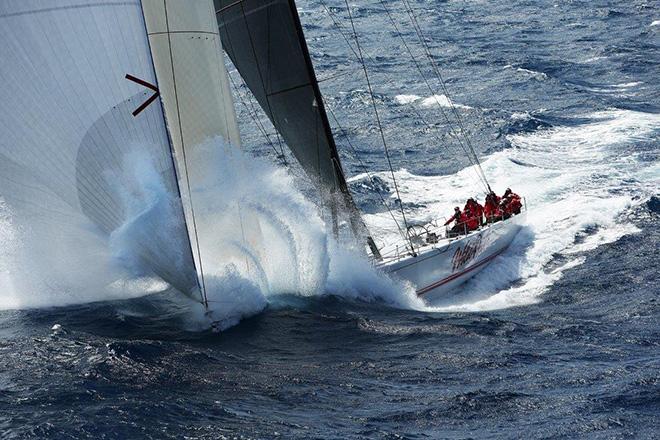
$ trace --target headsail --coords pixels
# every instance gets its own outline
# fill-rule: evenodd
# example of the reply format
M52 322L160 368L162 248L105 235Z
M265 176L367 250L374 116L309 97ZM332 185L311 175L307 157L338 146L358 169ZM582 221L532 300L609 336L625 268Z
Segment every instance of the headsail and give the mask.
M211 185L217 171L216 164L208 157L213 153L209 148L219 149L220 145L206 145L207 141L214 139L228 147L226 151L231 155L231 149L240 147L240 138L219 35L214 15L213 5L210 0L142 0L148 35L176 160L184 209L198 275L203 294L206 300L205 273L211 268L204 266L217 256L216 227L219 219L205 219L203 211L208 201L203 194L204 187ZM256 220L245 219L237 203L230 209L223 212L223 218L236 219L229 227L242 231L245 223L250 223L249 229L253 237L259 230ZM215 266L229 262L217 260Z
M132 257L138 259L142 266L193 298L205 302L203 259L211 250L204 247L202 235L209 232L195 226L195 189L212 170L199 145L216 136L228 144L239 146L238 133L211 0L64 1L6 0L0 2L0 152L0 196L15 215L31 219L34 238L76 248L81 229L94 230L106 241L120 238L131 243Z
M214 0L219 28L224 47L249 88L304 170L327 194L325 203L333 210L337 192L341 194L341 199L350 213L350 220L355 232L362 234L366 230L348 188L308 50L294 0ZM372 245L372 251L377 253L377 249Z
M336 160L336 150L314 73L310 63L306 45L301 32L295 5L287 0L264 1L260 0L248 0L237 2L230 0L214 0L220 32L224 47L250 89L305 171L314 179L319 179L327 190L338 190L343 178L340 167L334 164Z
M199 295L191 250L180 204L177 200L177 183L162 109L158 98L143 108L137 117L131 114L155 92L126 78L127 73L151 85L157 84L139 2L113 2L90 0L74 5L69 1L55 0L45 5L42 1L8 0L0 3L0 115L0 194L15 215L28 217L33 225L34 238L57 243L52 246L76 246L80 229L96 227L105 237L121 232L129 235L138 258L155 273L180 290L192 296ZM151 221L160 208L172 214L172 243L155 242L149 228L131 228L130 219L139 216ZM163 188L142 188L138 181L143 170L130 170L140 162L159 176L152 184Z

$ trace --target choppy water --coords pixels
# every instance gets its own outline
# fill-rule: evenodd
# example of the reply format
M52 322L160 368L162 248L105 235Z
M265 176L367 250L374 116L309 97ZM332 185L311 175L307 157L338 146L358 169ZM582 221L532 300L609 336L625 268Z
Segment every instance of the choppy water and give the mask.
M660 86L660 8L655 2L413 1L458 109L497 192L509 185L526 197L530 210L529 225L509 250L446 303L426 305L414 300L405 289L368 271L366 266L324 240L321 226L292 234L301 242L279 244L273 258L300 271L271 280L278 294L258 299L233 295L240 290L227 280L227 304L231 312L257 314L220 334L192 331L186 307L173 292L117 301L87 303L100 296L94 291L65 292L69 296L20 291L2 282L0 321L0 438L524 438L656 438L660 420L659 223L660 217ZM415 221L446 215L453 205L480 190L463 156L456 153L440 110L448 98L433 98L415 71L379 2L355 4L356 23L373 63L370 67L404 201ZM318 1L298 1L319 78L327 100L381 188L393 196L359 67ZM344 138L339 136L340 149L369 224L381 242L391 240L395 232ZM240 112L244 141L258 156L273 156L245 110ZM400 1L387 2L416 54L421 53ZM0 216L1 258L18 245ZM309 204L294 196L282 199L304 211ZM413 112L438 125L437 133L420 124ZM339 19L345 16L342 2L329 2ZM285 187L290 181L273 170L273 178ZM77 305L55 308L46 306L84 301ZM140 284L123 297L140 295ZM0 261L0 273L13 270Z

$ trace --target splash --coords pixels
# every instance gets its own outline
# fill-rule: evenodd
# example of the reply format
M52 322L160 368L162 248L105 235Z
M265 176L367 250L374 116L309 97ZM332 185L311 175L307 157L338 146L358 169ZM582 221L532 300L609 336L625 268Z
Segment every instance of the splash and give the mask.
M412 289L391 281L373 268L360 251L334 239L315 204L298 189L299 182L286 170L233 148L216 139L199 146L194 152L203 158L206 170L191 188L209 309L183 295L164 301L164 314L171 315L173 309L181 309L190 328L201 329L214 325L222 330L265 309L275 296L285 294L308 296L335 294L366 301L382 301L397 307L413 308L423 306L412 294ZM27 217L15 216L6 205L0 205L0 240L3 244L0 258L1 308L48 307L114 299L123 299L172 290L157 273L186 272L188 243L182 240L186 227L180 215L178 195L168 188L152 158L139 148L124 158L119 178L109 181L107 190L116 196L126 220L108 235L100 233L81 213L62 235L51 239L52 228L41 231L39 223Z
M153 252L163 252L163 246L171 246L172 252L166 253L176 265L176 255L182 252L175 248L177 234L173 234L171 209L176 199L169 195L161 177L149 159L140 154L130 154L126 159L121 184L117 180L117 193L122 199L123 210L128 214L128 220L110 235L104 234L94 223L73 206L62 203L58 213L67 218L67 223L52 221L43 216L33 216L29 210L13 209L7 204L0 204L0 240L2 244L0 255L0 308L28 308L61 306L107 300L132 298L162 291L168 288L139 257L140 251L151 245Z
M216 140L208 143L199 149L215 171L193 189L192 196L202 208L196 212L199 230L206 240L202 255L206 269L207 289L211 311L207 316L222 328L235 324L238 318L258 313L270 303L275 296L286 294L313 296L334 294L366 301L383 301L397 307L414 308L417 300L411 293L413 289L395 283L372 267L360 251L353 248L356 244L337 241L320 215L319 209L298 187L299 182L286 170L227 146Z
M482 165L499 192L507 185L524 194L529 208L528 227L520 233L509 250L475 278L451 302L427 305L415 296L413 287L391 280L371 266L353 246L334 240L314 203L298 187L298 180L283 169L212 141L200 148L214 172L192 189L198 207L199 227L206 235L204 252L211 315L198 303L185 300L190 326L206 329L213 322L223 329L263 310L280 294L315 295L337 295L364 301L380 301L399 308L433 311L465 311L486 310L538 302L543 292L569 268L582 263L582 252L636 232L635 226L617 220L634 202L633 194L655 194L660 170L629 145L652 141L660 126L659 116L630 111L614 110L591 115L587 123L574 127L562 127L507 137L514 148L493 154ZM150 232L154 241L166 241L182 225L171 222L170 208L175 199L146 157L131 157L123 180L133 182L121 201L129 219L109 237L102 237L81 218L68 228L77 232L40 243L39 225L16 218L8 207L0 203L0 283L2 308L39 307L132 297L163 291L170 288L135 259L135 237ZM410 218L422 221L441 216L467 197L475 196L474 169L467 168L448 176L418 176L403 170L397 171L403 198L415 206ZM366 220L381 242L399 238L396 231L383 214L368 214ZM377 176L387 182L387 174Z

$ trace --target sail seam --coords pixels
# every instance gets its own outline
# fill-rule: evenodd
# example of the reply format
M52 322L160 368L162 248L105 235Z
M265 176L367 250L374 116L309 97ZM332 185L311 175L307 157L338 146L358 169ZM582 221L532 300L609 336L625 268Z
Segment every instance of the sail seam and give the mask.
M207 34L212 35L219 36L219 33L212 32L208 31L196 31L193 30L189 31L176 31L158 32L154 32L147 34L150 36L154 35L173 34L184 34L188 33L201 34Z
M238 0L216 11L215 12L216 15L221 13L227 10L228 9L233 7L243 2L245 0Z
M277 91L273 92L267 94L267 96L273 96L291 91L299 89L304 87L311 86L312 86L312 83L305 83L299 85L288 87L290 88L281 89Z
M0 15L0 18L7 18L35 14L59 11L63 10L78 9L93 8L109 6L139 6L139 1L119 1L117 2L107 2L95 4L86 4L68 5L64 6L43 8L34 10L14 12Z

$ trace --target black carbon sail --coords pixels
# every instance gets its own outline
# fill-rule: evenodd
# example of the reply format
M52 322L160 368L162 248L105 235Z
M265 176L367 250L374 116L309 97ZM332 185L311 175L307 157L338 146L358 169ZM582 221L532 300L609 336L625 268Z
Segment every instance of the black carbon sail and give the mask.
M338 198L348 210L351 225L355 235L367 235L365 226L348 188L324 105L294 0L214 0L221 39L224 48L249 88L304 170L321 189L325 196L325 204L332 212L335 220ZM379 253L371 238L367 237L372 253L378 257Z

